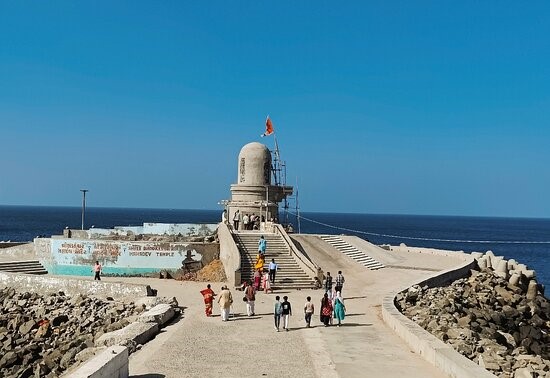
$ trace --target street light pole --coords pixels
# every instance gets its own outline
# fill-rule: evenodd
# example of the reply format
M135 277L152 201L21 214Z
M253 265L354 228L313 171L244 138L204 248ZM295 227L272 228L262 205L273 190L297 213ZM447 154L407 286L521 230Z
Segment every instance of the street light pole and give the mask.
M82 219L81 230L84 230L85 215L86 201L86 192L90 191L86 189L84 189L79 190L83 193L82 212Z

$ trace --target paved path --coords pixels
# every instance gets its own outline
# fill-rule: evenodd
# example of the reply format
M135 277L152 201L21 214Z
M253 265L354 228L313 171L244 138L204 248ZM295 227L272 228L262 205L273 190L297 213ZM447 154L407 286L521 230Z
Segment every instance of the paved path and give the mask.
M138 378L220 377L380 377L443 377L443 374L410 350L406 344L383 323L380 313L381 299L391 290L433 273L419 269L392 268L370 271L314 238L307 237L300 241L305 250L324 270L334 274L341 269L347 279L343 292L348 313L342 327L323 327L318 320L319 302L323 292L319 290L289 291L272 294L258 294L255 317L246 317L242 293L233 291L235 317L228 322L221 322L217 306L212 318L205 317L200 291L205 285L201 283L148 279L130 279L136 282L146 281L163 296L175 296L185 309L183 317L130 357L130 376ZM443 269L459 264L454 259L409 253L391 255L395 266ZM288 295L294 311L289 332L275 332L273 325L272 306L275 295ZM312 297L317 310L313 320L314 328L304 329L303 305L308 294ZM217 293L222 284L216 282L212 287Z

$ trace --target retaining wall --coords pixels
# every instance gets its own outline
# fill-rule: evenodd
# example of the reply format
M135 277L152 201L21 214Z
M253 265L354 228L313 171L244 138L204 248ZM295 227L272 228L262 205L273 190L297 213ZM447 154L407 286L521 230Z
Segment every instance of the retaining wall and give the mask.
M152 296L152 290L149 285L145 285L111 282L86 280L64 276L60 276L34 275L0 272L0 285L3 286L17 287L19 291L37 292L43 294L62 291L67 295L71 295L84 294L104 297L109 296L119 299L133 299L137 297Z
M63 377L72 378L129 378L129 371L128 348L120 345L116 345L108 348L98 355L89 360L77 369L63 376Z
M459 266L433 275L426 279L419 282L414 282L393 292L382 300L382 316L385 323L408 344L411 349L438 368L450 377L457 378L495 378L496 376L459 353L450 346L435 337L400 312L395 306L395 298L397 294L416 284L422 287L426 286L431 287L443 286L457 279L465 277L477 264L473 256L463 253L451 252L456 257L463 260ZM428 253L445 255L445 253L432 250Z
M227 224L220 223L218 227L218 237L220 245L220 259L224 267L224 269L227 279L228 285L241 286L241 273L240 269L241 263L241 258L239 250L234 240L231 232Z

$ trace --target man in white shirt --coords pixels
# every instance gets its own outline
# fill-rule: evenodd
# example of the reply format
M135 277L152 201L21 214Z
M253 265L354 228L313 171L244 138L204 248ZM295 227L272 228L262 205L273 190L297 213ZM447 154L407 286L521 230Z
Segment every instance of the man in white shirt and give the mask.
M269 265L269 279L272 284L276 283L275 282L275 277L278 267L278 265L276 264L274 259L272 259Z

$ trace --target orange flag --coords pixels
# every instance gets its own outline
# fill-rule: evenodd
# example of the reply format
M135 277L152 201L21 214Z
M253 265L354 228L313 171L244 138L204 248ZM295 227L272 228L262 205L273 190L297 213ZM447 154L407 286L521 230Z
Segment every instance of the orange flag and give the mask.
M260 136L262 137L267 136L272 134L274 131L273 127L272 122L269 117L270 116L267 116L266 123L266 129L265 133Z

